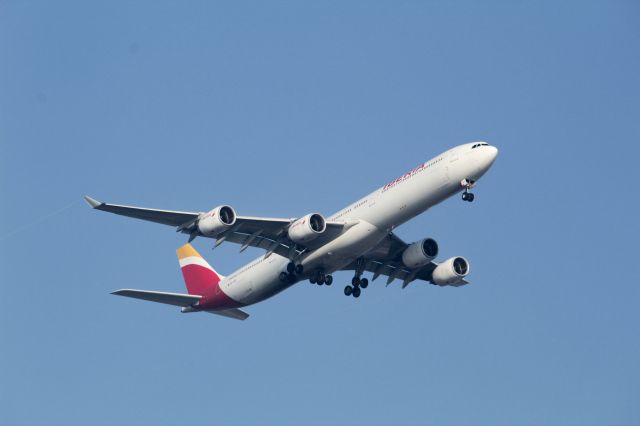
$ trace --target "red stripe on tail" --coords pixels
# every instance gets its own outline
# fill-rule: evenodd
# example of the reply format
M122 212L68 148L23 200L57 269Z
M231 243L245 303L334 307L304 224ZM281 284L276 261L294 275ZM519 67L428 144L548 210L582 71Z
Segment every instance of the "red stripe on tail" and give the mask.
M189 295L190 294L206 296L210 296L220 281L220 277L216 273L205 267L195 264L184 265L181 269Z

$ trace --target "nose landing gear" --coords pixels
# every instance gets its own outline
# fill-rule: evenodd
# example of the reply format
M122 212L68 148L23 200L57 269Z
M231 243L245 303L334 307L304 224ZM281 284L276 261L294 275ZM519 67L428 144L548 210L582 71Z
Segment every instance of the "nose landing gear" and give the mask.
M461 185L465 188L463 193L462 194L462 200L465 201L472 202L475 198L473 193L469 192L469 188L470 189L475 185L475 181L470 179L464 179L461 181Z
M466 201L471 202L474 200L474 194L469 192L466 189L462 194L462 200Z

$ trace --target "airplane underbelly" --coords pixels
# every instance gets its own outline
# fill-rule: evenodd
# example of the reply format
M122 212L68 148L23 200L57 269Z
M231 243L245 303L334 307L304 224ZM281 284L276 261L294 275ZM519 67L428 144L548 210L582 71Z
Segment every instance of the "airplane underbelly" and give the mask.
M383 240L388 232L379 229L375 226L362 220L360 223L347 230L344 234L320 248L311 253L303 259L302 264L306 270L321 269L328 273L339 269L349 264Z
M273 253L268 260L249 272L244 272L239 279L225 290L229 297L245 305L250 305L264 300L284 290L293 284L288 283L284 283L279 280L279 273L284 270L285 266L288 262L288 259Z

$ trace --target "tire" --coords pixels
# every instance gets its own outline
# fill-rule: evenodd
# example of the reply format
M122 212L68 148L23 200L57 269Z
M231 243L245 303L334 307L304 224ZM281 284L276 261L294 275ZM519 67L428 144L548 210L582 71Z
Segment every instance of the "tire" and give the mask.
M352 279L352 285L354 286L358 286L360 283L360 278L356 276L355 275Z
M474 201L474 197L475 198L473 193L469 193L467 199L467 201L472 202Z
M317 282L317 281L314 275L313 275L309 278L309 282L312 284L316 284Z
M360 287L364 289L365 288L367 288L369 283L367 278L362 278L360 282Z
M288 274L285 272L281 272L279 276L279 278L281 282L286 282L288 278Z
M332 275L327 275L325 278L325 283L328 287L329 286L333 283L333 279Z
M361 292L360 288L359 287L355 287L353 290L352 294L354 298L358 298L360 296Z
M321 285L325 283L326 277L324 274L320 273L318 276L317 280L316 280L318 285Z
M289 262L291 263L288 263L286 268L288 273L293 273L295 269L295 264L293 262Z
M467 192L463 192L462 195L462 199L463 201L467 201L468 199L468 195L467 195L468 193Z
M349 286L346 286L344 289L344 293L346 296L350 296L351 295L353 291L353 287Z
M303 265L299 264L295 266L295 272L297 275L301 275L302 274L304 270Z

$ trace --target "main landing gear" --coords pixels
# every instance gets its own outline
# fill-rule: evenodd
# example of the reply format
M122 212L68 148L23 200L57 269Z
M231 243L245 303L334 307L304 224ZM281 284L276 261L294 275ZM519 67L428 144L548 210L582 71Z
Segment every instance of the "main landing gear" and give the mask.
M293 262L289 262L286 268L286 272L281 272L279 276L280 281L284 283L290 283L292 284L296 282L297 276L301 275L304 271L303 265L299 264L294 264Z
M309 280L311 284L314 284L321 285L325 284L329 286L333 283L333 279L332 275L328 274L326 274L321 270L313 272Z
M290 261L287 265L287 271L289 274L293 274L298 275L302 274L304 269L302 265L300 264L297 265Z
M358 298L361 293L361 289L367 288L369 283L367 278L361 278L357 275L352 278L352 285L347 285L344 289L344 294L347 296L352 296Z
M472 202L475 198L473 193L469 192L469 188L470 189L475 185L475 181L470 179L464 179L461 181L461 185L465 188L463 193L462 194L462 200L465 201Z
M285 283L292 284L296 282L296 278L295 274L291 274L286 272L282 272L279 274L279 278L281 282Z
M361 293L361 289L364 289L368 287L369 282L367 278L361 278L362 274L364 271L365 263L364 259L360 258L356 260L356 272L352 280L352 285L347 285L344 289L344 294L347 296L352 296L357 299Z

